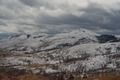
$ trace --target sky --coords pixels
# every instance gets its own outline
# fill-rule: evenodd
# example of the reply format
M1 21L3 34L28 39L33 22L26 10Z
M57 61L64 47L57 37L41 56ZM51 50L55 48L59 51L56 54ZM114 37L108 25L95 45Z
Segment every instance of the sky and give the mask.
M42 32L60 32L68 30L78 29L81 28L85 28L99 33L103 33L120 34L120 0L0 0L0 32L4 32L15 33L22 32L31 33L39 31Z

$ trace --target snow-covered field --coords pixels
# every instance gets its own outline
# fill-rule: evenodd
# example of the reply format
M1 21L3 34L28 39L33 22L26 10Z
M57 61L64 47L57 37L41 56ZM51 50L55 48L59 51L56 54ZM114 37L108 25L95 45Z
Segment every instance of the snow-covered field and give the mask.
M112 39L107 39L107 41L101 44L98 38L101 34L99 34L89 31L85 29L81 29L79 30L74 30L70 32L59 33L51 36L48 36L50 35L45 33L33 34L17 34L12 36L7 39L4 39L0 41L0 49L3 50L4 50L4 54L10 54L4 57L3 57L1 53L2 58L1 59L0 66L5 66L12 67L20 69L22 68L26 69L30 69L37 72L44 71L48 73L55 72L67 71L74 72L85 72L92 71L111 70L119 70L120 64L120 46L119 37L117 41L112 41Z

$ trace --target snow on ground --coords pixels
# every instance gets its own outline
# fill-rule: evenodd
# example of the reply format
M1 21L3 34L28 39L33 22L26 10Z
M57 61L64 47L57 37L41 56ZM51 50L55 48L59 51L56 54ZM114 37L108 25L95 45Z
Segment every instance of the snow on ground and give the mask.
M17 57L13 56L15 57L8 57L4 60L6 65L7 64L9 65L7 66L20 65L24 65L37 64L46 64L46 61L42 59L34 57Z
M102 54L106 54L106 53L108 50L109 48L111 53L116 53L117 51L117 47L119 47L120 45L119 41L118 43L109 43L101 44L97 43L91 44L85 44L74 46L68 49L69 53L69 55L77 55L75 56L82 54L86 54L86 53L91 55Z
M107 63L108 59L106 56L97 56L92 58L91 56L88 60L84 61L83 65L85 66L86 70L87 71L97 69L103 68Z
M80 29L82 30L75 30L71 32L67 33L63 33L57 34L55 36L48 38L49 45L45 48L43 49L47 49L60 48L58 47L62 48L64 46L71 46L77 44L90 43L97 42L97 40L95 36L99 35L98 34L88 31L84 29Z
M69 32L61 33L51 36L50 36L47 34L39 33L31 35L27 34L24 34L11 37L8 39L7 39L0 41L0 48L9 50L11 52L11 56L9 56L5 57L4 64L5 65L15 66L13 65L19 65L38 64L50 64L53 66L47 66L49 67L45 69L47 73L56 72L57 70L66 71L72 71L70 72L77 71L83 71L83 70L87 71L100 69L104 67L107 68L118 68L117 63L120 64L119 62L120 48L120 42L112 43L99 43L96 37L96 36L100 35L84 29L79 29L81 30L76 30ZM27 52L31 54L27 54L24 52ZM56 70L52 69L55 68ZM20 53L22 54L18 54L20 55L17 54ZM16 57L15 54L17 55Z
M50 68L49 68L44 71L47 73L55 73L60 72L58 70L54 70Z

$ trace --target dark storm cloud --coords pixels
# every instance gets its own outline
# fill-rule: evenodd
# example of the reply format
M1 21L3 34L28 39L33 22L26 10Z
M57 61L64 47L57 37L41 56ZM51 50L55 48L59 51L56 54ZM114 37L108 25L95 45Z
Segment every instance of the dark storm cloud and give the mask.
M55 4L52 5L48 3L53 1L43 0L18 0L25 5L35 8L45 7L49 9L55 9L55 5L54 7Z
M106 9L100 7L103 7L99 5L99 6L95 4L89 4L88 8L83 9L81 10L80 8L80 11L82 11L85 13L80 16L77 16L72 14L62 15L58 17L54 17L47 15L42 15L42 17L38 17L36 21L38 23L42 23L50 25L61 25L65 24L69 25L73 25L73 27L69 27L68 25L68 28L81 28L79 27L90 29L96 29L94 28L99 27L100 30L100 28L103 29L109 30L112 32L110 33L115 33L115 31L117 31L116 33L119 33L120 31L120 11L118 10L113 10L112 12L106 11Z
M0 20L0 26L6 26L6 23Z
M44 23L42 24L53 25L61 25L65 24L69 25L77 25L77 26L79 29L81 25L82 28L82 26L88 28L86 27L90 28L91 26L91 28L96 26L100 26L104 28L104 27L107 28L106 24L107 26L109 22L104 22L105 17L107 21L108 19L109 21L112 16L111 14L107 12L103 9L101 9L101 8L97 6L93 6L93 4L92 4L86 9L79 10L85 12L85 13L80 16L77 16L72 14L68 14L62 15L58 17L55 17L44 14L45 15L39 16L36 20L36 21L39 25L40 22L40 24ZM74 27L76 26L72 26Z
M19 0L24 4L32 7L35 6L39 5L39 4L38 0Z
M120 0L97 0L0 0L0 31L14 32L18 32L23 30L25 32L32 32L41 30L53 32L54 30L55 32L63 29L71 29L85 28L93 30L100 32L103 31L103 32L108 31L112 33L119 33L120 31L120 7L119 9L120 5L119 4Z

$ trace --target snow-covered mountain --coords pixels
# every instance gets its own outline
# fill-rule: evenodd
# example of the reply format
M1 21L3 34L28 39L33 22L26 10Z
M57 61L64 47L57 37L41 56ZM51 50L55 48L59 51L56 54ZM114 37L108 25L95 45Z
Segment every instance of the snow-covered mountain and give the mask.
M82 72L87 71L85 72L94 71L113 70L119 70L120 64L120 45L119 38L113 35L104 35L98 34L88 30L84 29L79 29L81 30L75 30L68 32L60 33L50 36L51 35L45 33L29 34L20 34L14 35L6 39L0 41L0 47L2 51L6 56L1 58L0 66L7 66L16 68L20 69L29 69L33 71L37 71L40 72L41 70L47 72L47 73L50 72L68 71L73 72ZM28 66L32 66L30 67L28 68ZM2 52L1 55L3 55Z

